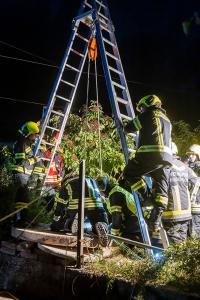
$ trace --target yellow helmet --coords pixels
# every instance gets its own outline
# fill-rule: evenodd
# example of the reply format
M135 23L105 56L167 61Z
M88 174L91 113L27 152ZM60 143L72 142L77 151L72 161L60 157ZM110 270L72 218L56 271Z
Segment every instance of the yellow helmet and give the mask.
M32 121L29 121L24 124L23 125L20 130L20 131L23 135L27 137L32 134L38 134L39 132L39 128L38 124Z
M141 112L141 107L144 106L148 108L149 107L156 106L160 107L162 103L160 99L155 95L148 95L146 96L145 96L138 101L140 102L138 102L136 107L137 111Z
M200 145L196 144L194 144L191 146L190 147L186 153L187 154L194 154L198 156L198 159L200 159Z

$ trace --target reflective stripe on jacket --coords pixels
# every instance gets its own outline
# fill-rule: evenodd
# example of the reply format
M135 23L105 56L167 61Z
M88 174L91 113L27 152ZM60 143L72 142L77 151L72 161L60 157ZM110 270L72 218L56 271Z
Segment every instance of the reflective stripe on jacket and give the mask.
M200 179L198 176L198 179L192 191L191 196L191 208L192 214L200 214Z
M12 169L14 173L17 173L32 174L32 173L36 160L33 154L32 148L31 147L32 145L30 140L19 133L18 134L18 138L14 146L13 153L14 151L14 162L12 166Z
M168 202L161 202L157 201L157 205L163 207L164 211L162 215L162 221L170 221L168 220L176 221L183 221L191 219L191 201L190 197L189 186L193 187L197 181L197 177L195 173L182 162L174 159L174 165L169 168L165 168L165 172L167 176L169 184L168 195Z
M153 108L148 108L145 112L141 113L125 126L125 131L132 132L139 131L139 138L137 147L136 156L145 157L149 154L148 157L152 157L154 161L167 162L171 164L172 160L171 143L171 131L172 127L170 121L166 115L164 110L160 108L152 107Z
M129 214L137 215L136 209L133 197L133 195L121 187L119 186L114 186L110 192L109 193L108 197L110 204L110 210L111 214L114 212L120 212L123 216L124 218L124 212L128 210L129 210Z
M103 203L100 194L100 192L96 184L94 179L90 177L86 177L85 184L85 193L84 208L87 209L93 210L98 209L103 209L104 211ZM78 176L77 178L73 178L66 183L64 190L62 189L60 194L60 198L65 198L63 199L68 200L68 207L69 211L76 211L78 210L78 206L80 194L80 184Z

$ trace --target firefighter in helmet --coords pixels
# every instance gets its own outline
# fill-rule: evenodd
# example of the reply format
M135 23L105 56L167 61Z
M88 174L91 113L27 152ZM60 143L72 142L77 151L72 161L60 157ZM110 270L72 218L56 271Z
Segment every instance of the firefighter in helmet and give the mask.
M199 176L200 174L200 145L196 144L194 144L190 146L186 153L186 155L184 159L184 162L187 163L190 168L192 168L195 173Z
M12 168L14 176L15 186L16 187L15 202L16 209L26 207L26 204L29 200L29 195L28 182L32 173L35 164L37 160L33 155L32 146L36 139L39 132L38 124L32 121L28 121L19 129L17 135L17 139L13 147L14 161ZM16 221L22 222L23 215L25 214L23 210L22 213L18 213L17 216Z
M57 231L70 229L73 234L77 234L78 224L78 206L80 191L80 182L79 177L74 177L64 182L60 190L59 199L57 199L57 205L55 209L53 220L51 224L51 231ZM107 214L104 208L99 189L95 181L92 177L86 176L85 181L85 200L84 204L85 212L85 216L90 223L92 232L98 235L100 244L103 246L107 246L109 241L107 234L108 228L108 219Z
M191 198L192 221L190 229L191 236L195 237L199 239L200 239L200 177L193 191ZM186 156L185 163L195 172L197 176L200 176L200 145L194 144L193 145L189 147L188 151L186 152Z
M140 231L136 210L135 204L133 199L133 195L125 189L124 182L123 180L115 184L110 181L107 176L103 176L97 180L98 187L103 195L105 206L111 221L110 231L112 235L119 236L134 240L141 240Z
M172 166L164 168L163 171L167 179L168 187L168 196L164 202L161 198L160 200L156 198L154 202L154 207L151 214L149 222L150 228L153 224L154 231L159 231L160 226L160 222L162 219L163 226L166 231L168 237L169 243L179 243L187 239L188 236L190 223L192 218L191 211L191 200L190 193L192 196L195 186L198 181L196 174L187 166L184 163L177 159L178 150L176 145L172 142L172 152L174 157ZM155 181L155 185L157 184Z
M147 196L147 184L142 176L146 175L151 176L154 181L157 182L156 187L156 199L164 202L167 198L167 179L165 175L162 171L163 168L172 164L171 137L171 131L172 127L169 119L166 115L165 110L161 108L162 104L160 98L155 95L149 95L142 98L137 105L137 110L141 113L131 121L124 125L124 130L127 132L135 132L139 131L139 137L135 157L129 160L123 172L123 176L129 186L131 187L132 191L138 193L141 201L144 201Z

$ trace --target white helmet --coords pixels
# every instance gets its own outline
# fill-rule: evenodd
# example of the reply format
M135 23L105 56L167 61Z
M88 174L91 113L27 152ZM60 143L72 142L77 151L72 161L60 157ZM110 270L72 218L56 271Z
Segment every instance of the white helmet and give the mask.
M186 154L192 154L192 153L198 156L198 159L200 159L200 145L196 144L193 144L188 150Z
M171 146L172 155L178 155L178 150L177 145L173 142L172 141Z

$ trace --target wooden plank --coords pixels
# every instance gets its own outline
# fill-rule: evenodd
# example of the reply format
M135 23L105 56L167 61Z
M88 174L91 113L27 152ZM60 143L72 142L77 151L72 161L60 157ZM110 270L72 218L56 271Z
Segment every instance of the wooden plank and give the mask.
M77 259L77 253L76 249L72 249L66 248L68 247L63 248L56 246L45 245L39 243L37 244L39 249L49 254L65 259L71 260L75 262ZM84 262L92 262L97 261L106 257L109 257L111 254L111 249L107 248L108 249L104 248L102 253L100 256L99 253L90 253L86 251L83 254L84 258Z
M12 237L19 239L48 245L65 246L72 247L76 247L77 245L77 236L73 235L69 233L56 233L49 231L43 231L35 229L28 229L18 228L12 227L11 232ZM98 245L99 246L97 237L92 237L84 235L83 244L84 247L91 248L98 248Z

